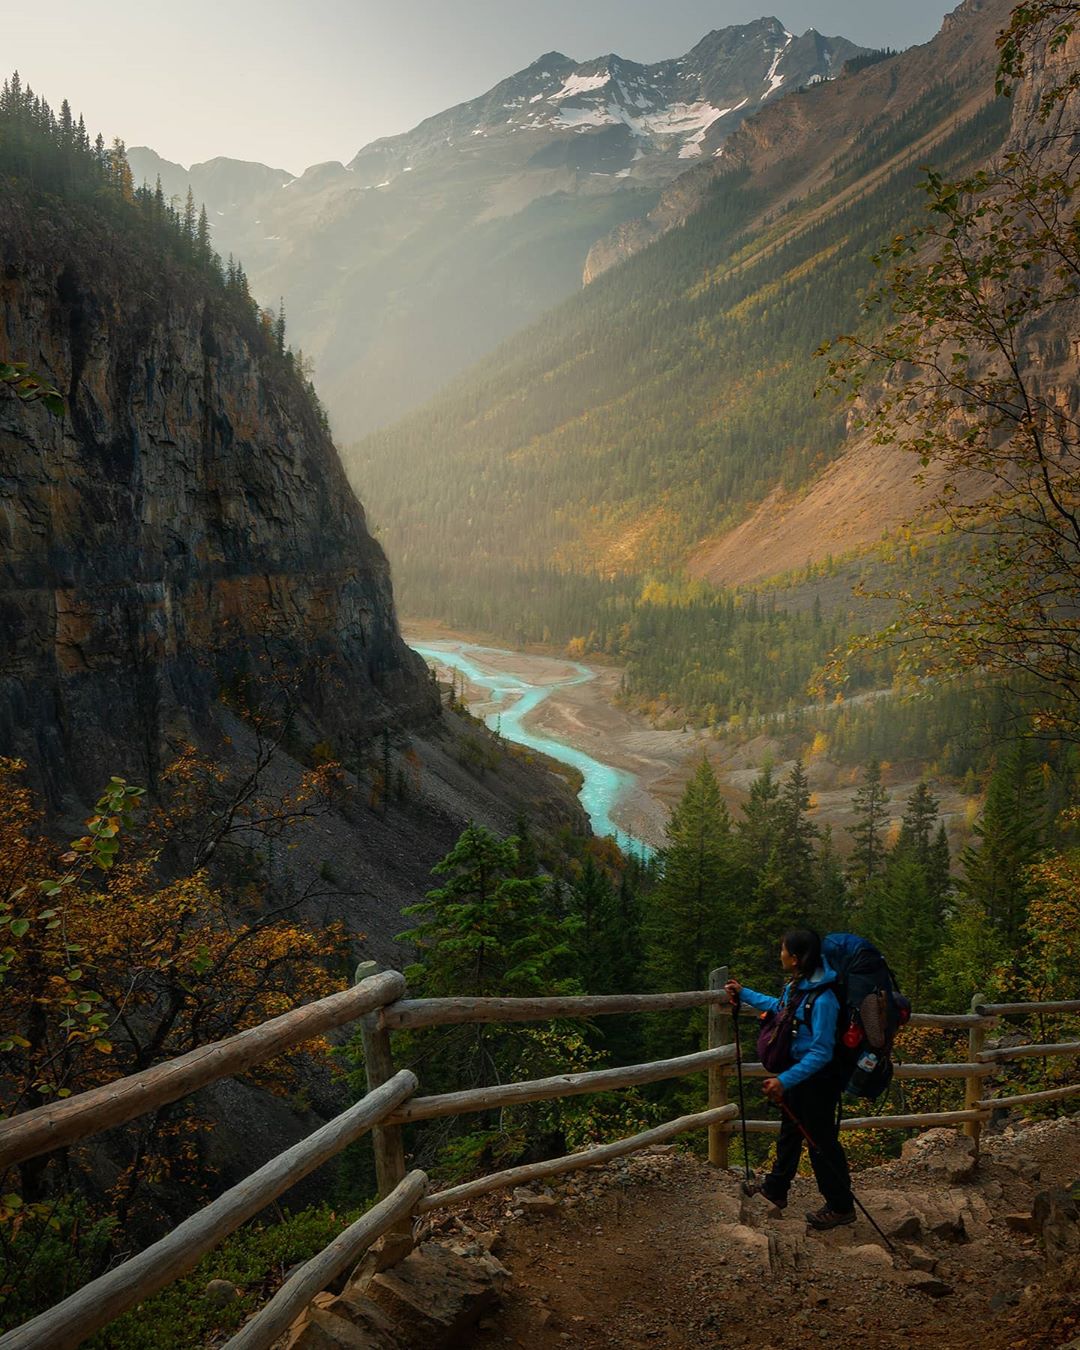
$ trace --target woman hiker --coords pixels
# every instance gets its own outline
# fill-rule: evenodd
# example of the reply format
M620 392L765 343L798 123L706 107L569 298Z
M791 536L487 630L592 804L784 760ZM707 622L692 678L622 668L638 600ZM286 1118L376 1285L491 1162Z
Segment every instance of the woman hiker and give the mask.
M791 1034L790 1019L794 1018L794 1031L788 1045L779 1046L781 1059L790 1065L764 1081L763 1091L770 1100L785 1107L772 1171L754 1189L781 1210L787 1206L790 1185L796 1174L803 1144L802 1125L816 1147L810 1148L810 1161L825 1206L807 1214L807 1222L815 1229L823 1230L855 1222L855 1212L847 1160L838 1136L839 1104L844 1082L833 1061L841 1006L832 987L836 977L822 956L820 937L809 929L791 929L782 936L779 956L788 979L779 999L751 990L732 978L725 986L732 1003L741 1001L762 1012L776 1014L773 1023L781 1039Z

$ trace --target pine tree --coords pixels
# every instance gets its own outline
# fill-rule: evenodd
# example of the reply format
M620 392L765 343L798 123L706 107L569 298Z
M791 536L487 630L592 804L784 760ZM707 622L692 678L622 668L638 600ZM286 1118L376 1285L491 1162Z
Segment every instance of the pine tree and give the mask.
M210 263L213 253L209 223L206 209L204 204L199 213L195 236L195 254L197 261L205 265Z
M1021 743L1005 755L990 778L983 814L972 830L980 846L969 845L961 856L963 893L980 904L1009 952L1017 952L1022 938L1030 883L1027 868L1038 859L1045 838L1045 788L1025 743Z
M427 894L425 900L402 911L407 916L420 918L420 923L397 938L417 945L419 962L408 970L410 985L421 997L467 995L477 997L558 992L574 985L565 972L571 957L569 939L575 925L550 917L543 900L548 884L546 877L519 877L516 839L501 840L481 826L469 825L450 852L432 871L444 880L443 885Z
M703 989L710 970L730 952L734 933L734 907L738 873L730 815L722 797L711 765L703 756L667 826L667 844L662 853L662 879L649 898L645 921L649 965L655 984L663 990Z
M749 798L743 809L743 817L738 826L738 835L747 865L753 872L760 872L765 866L775 846L780 828L780 788L773 776L772 765L767 763L751 786Z
M197 231L197 214L193 191L189 184L187 192L181 226L183 239L194 249Z
M947 832L944 823L940 822L931 846L926 867L928 884L931 892L935 897L942 899L950 895L953 888L951 873L951 858Z
M863 786L858 789L853 800L853 812L857 822L848 829L854 844L848 872L856 900L862 900L881 869L886 853L881 833L887 818L885 809L890 798L882 785L880 763L875 759L868 762L865 769Z
M929 867L933 842L934 827L938 822L939 803L925 781L920 781L905 805L897 847L904 850L925 868Z
M875 879L866 894L860 928L885 954L905 993L918 1005L924 1000L930 989L933 960L941 942L943 915L941 899L931 894L926 869L910 851L898 847L892 854L882 875Z
M788 887L805 917L811 909L815 892L814 843L820 836L820 830L808 817L812 799L802 759L797 759L780 794L778 813L777 856L786 878Z
M814 890L809 916L811 926L823 935L832 931L845 930L849 924L849 896L842 863L836 852L830 825L821 831L821 840L814 866Z
M610 955L609 936L604 927L614 916L614 889L607 875L588 856L581 877L573 889L571 907L579 925L576 937L578 956L577 968L580 980L587 993L615 992L606 987L609 982L608 966Z
M417 922L396 940L414 944L418 958L405 972L411 988L419 997L474 996L529 996L580 992L572 971L576 919L555 917L547 892L548 877L521 878L516 839L501 840L484 828L471 823L433 872L443 883L403 913ZM511 1023L431 1029L402 1037L406 1058L421 1066L427 1090L450 1090L544 1076L573 1069L575 1051L584 1047L580 1034ZM496 1138L502 1138L503 1120L497 1115L489 1124ZM475 1117L456 1128L476 1130Z

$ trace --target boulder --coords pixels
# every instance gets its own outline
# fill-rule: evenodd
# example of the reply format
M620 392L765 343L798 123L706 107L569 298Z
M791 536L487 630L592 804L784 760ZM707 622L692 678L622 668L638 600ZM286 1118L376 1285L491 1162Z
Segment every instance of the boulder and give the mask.
M903 1160L920 1163L949 1184L957 1184L970 1180L975 1173L978 1163L978 1151L974 1140L954 1130L941 1128L931 1130L904 1143L901 1154Z
M389 1340L377 1333L373 1335L365 1329L354 1325L344 1318L321 1307L313 1306L294 1330L287 1343L287 1350L395 1350L395 1340Z
M512 1194L512 1205L526 1213L543 1215L552 1212L559 1207L559 1202L554 1195L536 1192L522 1188L516 1188Z
M954 1292L953 1286L942 1280L932 1275L917 1271L908 1274L904 1281L907 1288L933 1298L938 1298L950 1295Z
M909 1269L925 1273L933 1273L937 1265L937 1258L920 1246L910 1243L903 1245L899 1248L900 1254Z
M222 1279L213 1279L205 1286L204 1295L213 1306L223 1308L235 1302L239 1296L239 1292L232 1282Z
M858 1261L862 1267L876 1269L886 1269L890 1270L894 1268L893 1258L886 1248L877 1244L871 1243L851 1247L847 1255Z
M381 1349L389 1350L397 1345L395 1324L375 1302L361 1294L347 1291L325 1304L325 1309L328 1313L345 1319L368 1336L372 1347L377 1346Z
M397 1325L398 1344L405 1350L435 1350L467 1343L481 1317L500 1302L493 1275L476 1261L465 1258L433 1242L427 1242L396 1266L374 1276L368 1290L369 1295Z
M1040 1233L1048 1263L1052 1266L1060 1266L1080 1253L1080 1204L1064 1189L1056 1189L1039 1193L1034 1199L1032 1213L1036 1231Z

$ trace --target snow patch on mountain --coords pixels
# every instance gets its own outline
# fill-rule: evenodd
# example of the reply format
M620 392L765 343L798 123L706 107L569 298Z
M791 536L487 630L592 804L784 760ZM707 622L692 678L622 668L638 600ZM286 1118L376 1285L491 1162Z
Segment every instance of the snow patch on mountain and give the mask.
M784 54L790 46L794 38L792 34L786 33L786 41L783 46L776 50L772 64L765 78L765 82L768 86L762 97L763 102L782 85L787 76L777 73L779 66Z
M594 75L583 75L575 74L568 77L559 90L549 96L552 101L557 101L602 88L611 82L610 72L602 72Z

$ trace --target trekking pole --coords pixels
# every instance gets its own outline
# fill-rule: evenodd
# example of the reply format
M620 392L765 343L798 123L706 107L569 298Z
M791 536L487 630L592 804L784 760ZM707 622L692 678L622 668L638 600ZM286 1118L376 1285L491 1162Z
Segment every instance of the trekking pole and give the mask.
M731 1010L733 1025L742 1139L744 1155L744 1167L746 1185L751 1184L751 1172L749 1163L743 1073L740 1038L738 1019L741 1001L736 998L731 1000Z
M796 1126L809 1146L819 1158L824 1160L824 1156L805 1127L782 1098L777 1102L781 1109ZM898 1255L893 1244L870 1213L852 1190L851 1192L853 1201L881 1238L891 1253ZM844 1180L833 1166L828 1168L837 1180Z

